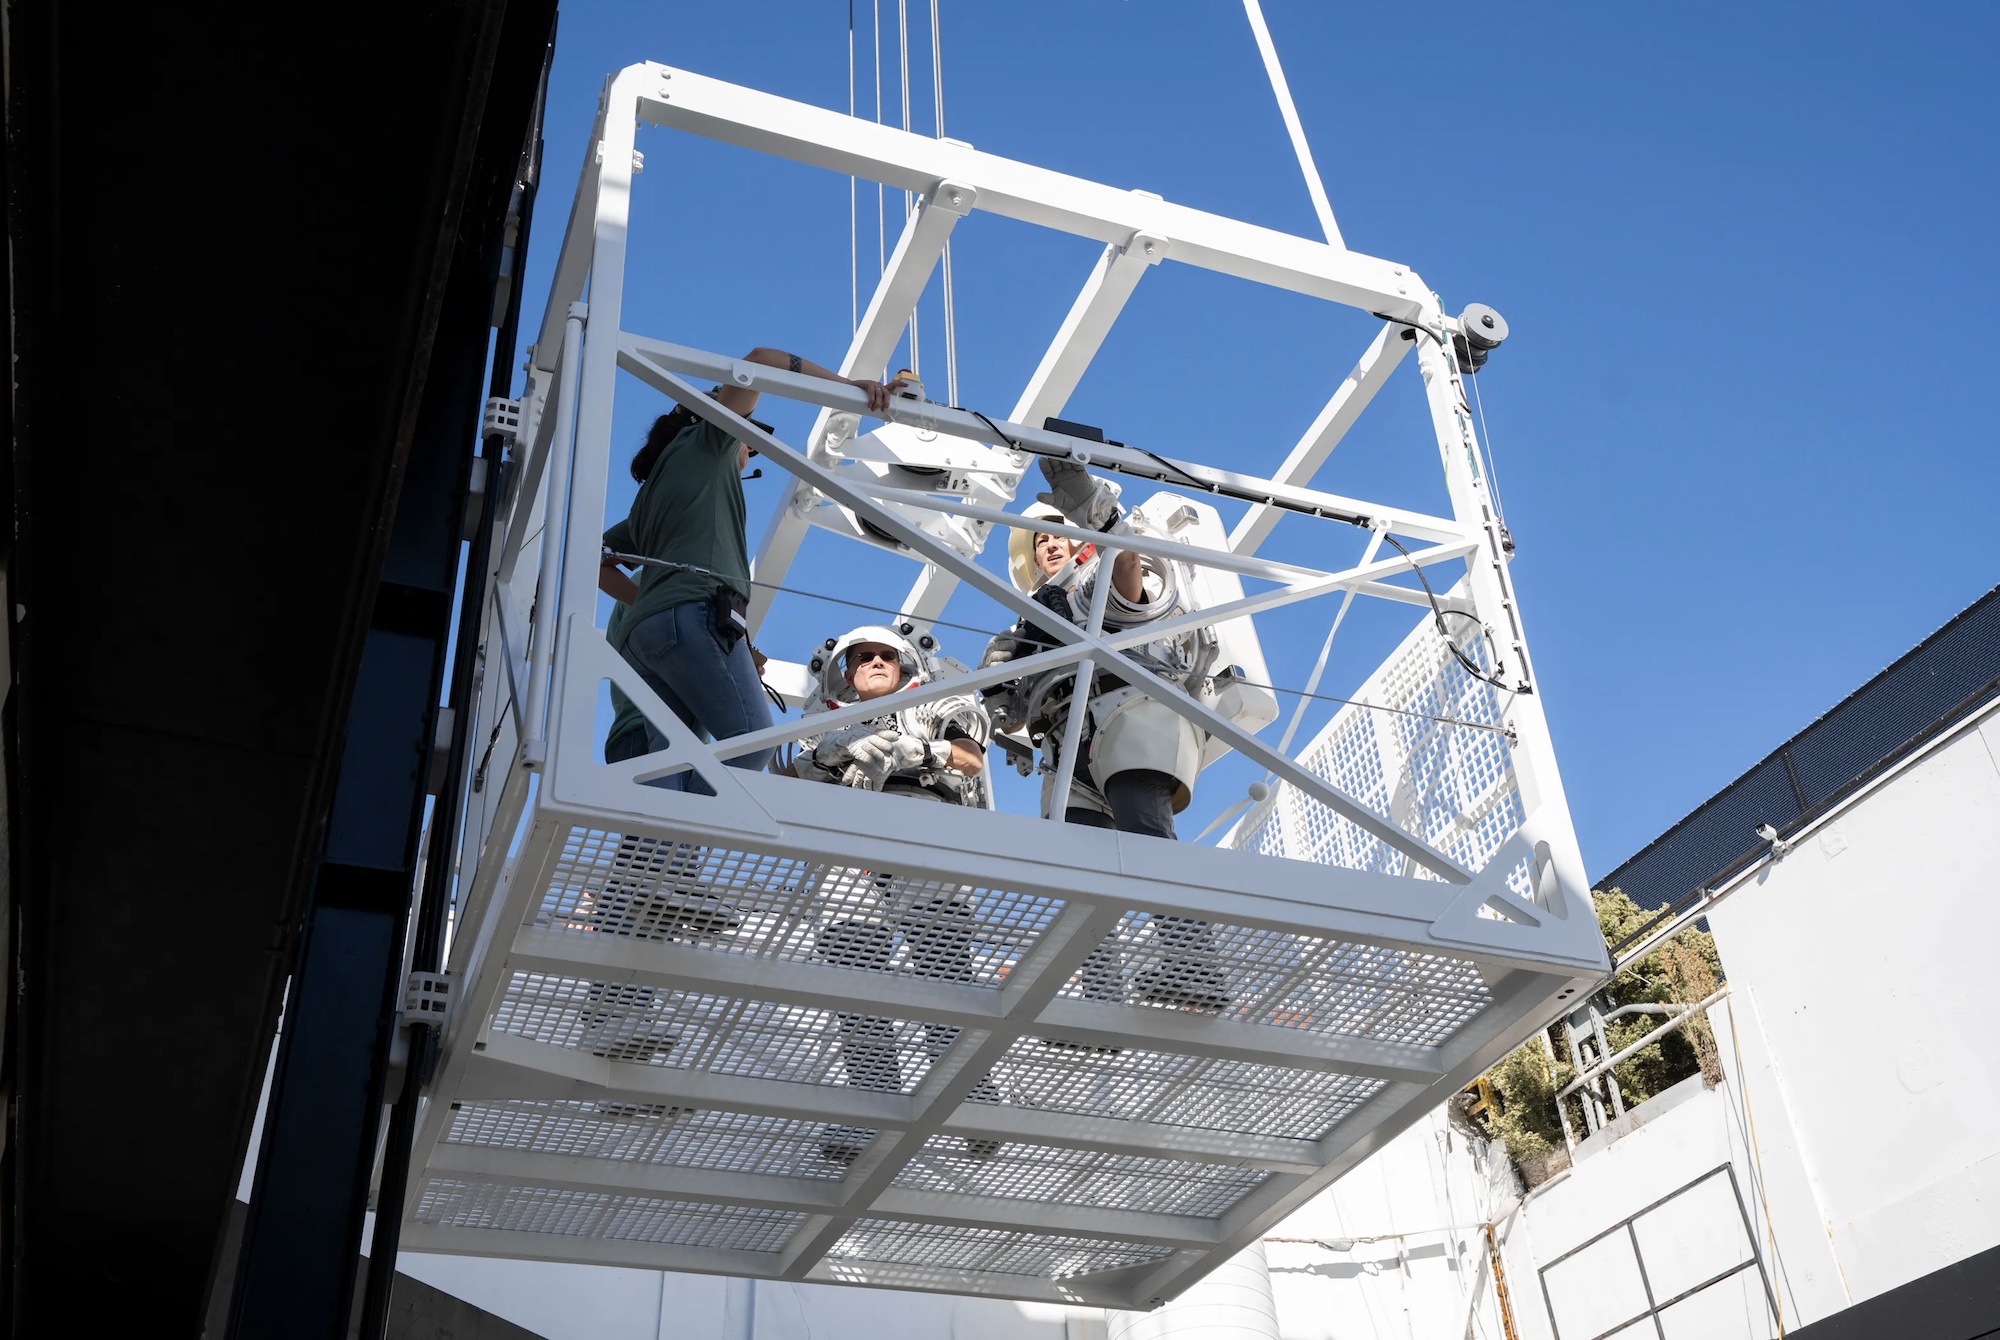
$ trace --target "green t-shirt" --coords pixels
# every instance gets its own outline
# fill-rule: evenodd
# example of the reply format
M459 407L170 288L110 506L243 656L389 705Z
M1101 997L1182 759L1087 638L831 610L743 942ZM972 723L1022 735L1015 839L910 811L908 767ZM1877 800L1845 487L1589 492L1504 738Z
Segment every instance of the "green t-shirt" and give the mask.
M612 550L701 567L718 574L747 599L750 592L744 501L735 441L723 431L704 421L680 432L661 453L634 500L629 516L604 532L603 541ZM648 566L638 575L639 596L611 641L622 652L624 631L662 610L681 603L709 599L722 583L715 576Z
M607 744L628 731L642 729L646 723L642 713L623 691L614 684L609 688L611 702L614 710L614 718L607 735ZM629 607L623 604L616 604L607 624L607 636L614 646L620 643L624 626L628 623Z

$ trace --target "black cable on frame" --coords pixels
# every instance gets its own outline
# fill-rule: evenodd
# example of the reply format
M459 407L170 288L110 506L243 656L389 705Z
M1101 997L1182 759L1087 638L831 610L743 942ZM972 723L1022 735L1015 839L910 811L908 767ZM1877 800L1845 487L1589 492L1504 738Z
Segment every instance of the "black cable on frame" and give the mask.
M1477 616L1465 611L1446 609L1442 607L1421 566L1416 563L1407 548L1385 529L1381 533L1385 542L1402 554L1419 580L1432 610L1438 631L1453 656L1470 676L1502 691L1520 693L1533 692L1527 685L1508 685L1497 677L1501 668L1496 657L1496 671L1490 675L1479 668L1452 639L1444 620L1447 614L1479 622Z

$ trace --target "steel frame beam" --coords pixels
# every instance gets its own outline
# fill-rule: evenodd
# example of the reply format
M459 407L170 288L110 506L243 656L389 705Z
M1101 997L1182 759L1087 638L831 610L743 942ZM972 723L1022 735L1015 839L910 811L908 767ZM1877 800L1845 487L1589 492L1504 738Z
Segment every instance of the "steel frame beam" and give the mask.
M959 143L921 136L652 62L625 70L637 99L624 105L646 122L924 195L940 181L962 182L978 191L980 210L1120 246L1137 233L1165 239L1174 261L1339 303L1400 321L1436 319L1435 302L1421 279L1397 263L1181 206L1142 191L1123 190L984 153Z
M1017 423L1041 424L1050 415L1060 414L1145 272L1165 257L1170 244L1164 237L1140 233L1121 244L1107 244L1008 418ZM957 584L956 579L932 565L926 565L902 606L909 617L927 626L940 615ZM1018 487L1019 474L1011 482Z
M846 377L879 379L941 257L954 225L970 211L977 196L973 189L944 182L927 194L908 220L838 370ZM817 500L801 479L792 479L761 540L751 569L761 582L782 582L810 526ZM834 410L822 407L807 438L807 452L816 460L825 462L825 440ZM773 592L762 586L752 590L749 618L753 637L768 612Z
M1409 351L1411 327L1385 324L1281 465L1274 479L1289 485L1306 487ZM1253 504L1231 533L1230 548L1240 554L1254 554L1283 514L1269 504Z
M668 394L666 377L722 382L850 413L933 428L941 434L1025 451L1035 455L1078 460L1098 469L1361 526L1383 521L1396 533L1431 542L1452 542L1469 537L1465 521L1341 495L1161 455L1142 449L1081 439L1025 423L993 422L974 413L934 404L894 404L879 414L868 409L864 393L849 386L627 332L618 334L620 366Z

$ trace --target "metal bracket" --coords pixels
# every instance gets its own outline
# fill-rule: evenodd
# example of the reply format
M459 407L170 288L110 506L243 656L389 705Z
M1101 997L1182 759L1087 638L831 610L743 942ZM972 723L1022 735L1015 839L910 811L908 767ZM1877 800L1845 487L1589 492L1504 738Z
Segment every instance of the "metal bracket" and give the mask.
M499 397L491 397L485 403L482 419L481 436L498 436L511 446L518 442L522 423L522 404L521 400Z
M450 1005L451 985L449 973L412 970L406 980L403 1002L404 1022L414 1026L441 1028Z

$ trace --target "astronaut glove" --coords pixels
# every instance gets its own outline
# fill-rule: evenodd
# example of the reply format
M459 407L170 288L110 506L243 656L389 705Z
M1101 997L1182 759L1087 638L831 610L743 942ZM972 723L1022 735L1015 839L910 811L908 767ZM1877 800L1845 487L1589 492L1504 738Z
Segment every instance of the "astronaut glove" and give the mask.
M1030 649L1029 643L1001 634L993 637L989 642L979 662L979 668L986 668L1011 661L1022 655Z
M842 777L843 785L879 791L897 766L896 746L904 737L893 731L879 731L851 744L848 749L849 765Z
M1105 531L1121 516L1118 504L1120 489L1114 482L1094 477L1082 466L1069 459L1043 457L1040 461L1041 471L1051 486L1051 492L1038 494L1038 500L1056 508L1073 524L1089 529Z
M856 759L855 748L860 743L880 737L885 739L893 735L893 731L875 723L865 722L827 732L822 736L813 751L814 760L820 766L830 771Z
M933 742L916 735L904 734L895 737L890 746L895 771L912 771L921 769L931 762L933 757L932 748Z

